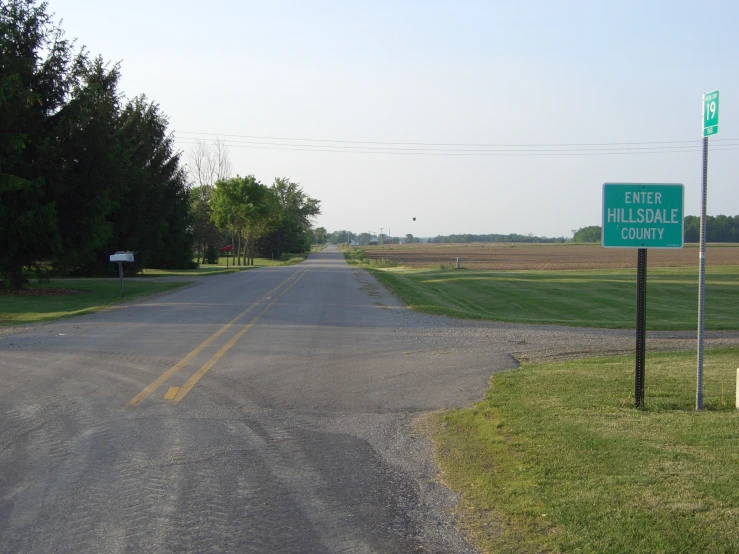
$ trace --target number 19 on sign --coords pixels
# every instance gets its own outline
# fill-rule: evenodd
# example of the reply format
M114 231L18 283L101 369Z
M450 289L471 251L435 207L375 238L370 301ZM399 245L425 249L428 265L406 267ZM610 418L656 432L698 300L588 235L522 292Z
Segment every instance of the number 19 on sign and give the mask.
M705 137L714 135L718 133L719 100L719 91L713 91L703 95L703 125L704 131L703 136Z

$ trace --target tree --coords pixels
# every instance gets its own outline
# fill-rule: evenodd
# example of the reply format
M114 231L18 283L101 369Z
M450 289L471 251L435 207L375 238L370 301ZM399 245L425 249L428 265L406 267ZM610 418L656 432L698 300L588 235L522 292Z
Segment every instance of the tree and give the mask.
M247 265L254 265L256 242L273 231L280 218L278 202L273 190L262 184L252 176L248 176L245 180L244 186L249 202L249 207L245 214L244 237L248 256Z
M193 210L192 215L196 249L196 261L200 264L201 254L210 246L220 246L224 241L213 221L210 209L210 199L216 182L230 178L232 171L227 148L224 143L217 139L211 144L199 141L190 153L187 169L191 189L191 199L193 203Z
M131 250L137 253L135 267L183 268L192 266L192 229L187 181L171 137L166 131L168 122L157 106L140 96L125 104L118 87L121 67L105 63L101 57L90 59L84 50L73 58L71 45L46 12L46 3L36 4L35 0L0 0L0 274L13 288L24 285L24 268L50 266L62 274L99 275L115 271L107 259L112 250Z
M72 88L70 99L56 116L59 124L54 138L59 179L50 179L52 198L57 209L58 228L62 247L55 261L56 270L63 273L96 266L95 257L105 255L104 251L113 236L112 213L117 209L125 209L120 203L121 191L125 190L129 161L121 139L120 117L121 97L118 88L120 69L118 64L109 67L100 56L90 61L83 51L76 59L73 70L76 78Z
M112 216L114 234L106 250L128 250L137 252L135 268L146 267L167 269L193 267L192 253L193 239L190 211L191 207L186 174L180 162L180 154L175 151L173 137L165 132L168 122L156 103L151 103L142 95L127 103L120 115L121 137L128 160L125 188L119 198L119 207ZM98 256L98 260L104 260L104 256ZM106 263L107 269L112 264Z
M327 235L327 240L332 244L338 244L343 243L347 244L356 238L355 234L349 231L345 230L335 231Z
M212 219L210 202L213 194L213 188L204 185L191 187L189 191L191 207L191 212L192 230L196 247L196 263L201 264L201 256L206 259L205 253L211 251L211 247L216 250L228 241L228 236L217 228ZM210 261L204 262L202 263L211 263ZM212 259L211 255L208 259Z
M190 181L200 186L206 186L213 188L216 182L230 178L232 173L232 167L229 159L227 146L218 138L210 144L198 140L195 147L190 153L187 168L188 174Z
M414 239L413 235L409 233L405 235L405 243L408 244L413 243Z
M327 239L327 230L323 227L319 227L314 230L315 240L316 244L325 244Z
M574 234L573 238L573 242L582 243L601 242L601 235L602 231L601 226L588 226L590 227L579 228Z
M236 257L237 263L241 264L242 254L247 265L254 265L255 241L271 231L273 226L278 219L278 206L275 198L271 190L251 176L237 177L217 182L211 200L211 207L213 220L219 229L229 229L238 239ZM243 240L244 247L242 251L241 245Z
M4 281L15 289L25 284L24 268L35 261L53 259L63 248L57 224L57 209L50 191L50 178L57 174L53 137L59 124L57 115L67 96L72 82L69 72L72 55L72 44L64 38L64 32L53 23L45 3L37 4L35 0L12 0L0 3L0 272Z
M304 252L310 249L312 235L311 230L313 218L321 213L320 208L320 201L307 196L300 185L285 178L276 178L271 188L277 203L278 217L274 224L274 230L264 237L258 246L261 255L267 255L273 252L275 256L281 256L283 252L292 252L297 253Z
M248 208L248 200L240 177L217 181L210 200L211 219L220 230L228 230L233 236L238 238L238 242L233 245L234 249L235 263L241 266L241 241L244 225L244 213Z

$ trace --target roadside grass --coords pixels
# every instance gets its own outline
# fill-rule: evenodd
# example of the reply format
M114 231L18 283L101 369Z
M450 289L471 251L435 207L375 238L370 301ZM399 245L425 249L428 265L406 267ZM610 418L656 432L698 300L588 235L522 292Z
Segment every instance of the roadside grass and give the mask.
M454 317L524 323L613 328L633 328L635 324L636 302L636 269L544 271L492 271L395 267L384 269L369 265L361 251L344 253L349 263L358 264L372 272L382 283L399 295L408 306L417 311ZM684 330L697 328L698 274L695 268L674 267L648 269L647 290L647 327L651 330ZM706 268L706 305L705 328L711 330L739 329L739 266L716 266Z
M386 268L397 267L398 264L384 258L371 258L365 255L364 251L360 249L348 248L343 249L346 261L351 265L361 265L370 268Z
M458 508L461 524L484 552L739 552L739 533L735 530L739 511L739 412L735 409L733 392L739 349L705 351L704 412L694 412L696 353L658 353L647 355L645 410L633 409L634 356L589 359L551 364L525 365L514 371L494 375L484 399L472 407L445 411L430 418L429 432L436 445L443 480L463 497Z
M65 295L41 296L0 294L0 326L27 324L34 324L94 312L125 301L176 289L188 284L187 282L153 282L125 280L125 297L121 298L119 281L115 279L85 280L70 279L59 279L41 285L34 283L26 287L33 290L61 288L78 290L82 292Z

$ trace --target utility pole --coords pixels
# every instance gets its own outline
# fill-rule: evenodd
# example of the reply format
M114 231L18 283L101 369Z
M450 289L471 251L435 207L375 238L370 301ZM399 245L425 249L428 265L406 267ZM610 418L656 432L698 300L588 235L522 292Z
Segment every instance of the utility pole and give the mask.
M379 242L381 246L383 243L383 228L380 228L380 240Z

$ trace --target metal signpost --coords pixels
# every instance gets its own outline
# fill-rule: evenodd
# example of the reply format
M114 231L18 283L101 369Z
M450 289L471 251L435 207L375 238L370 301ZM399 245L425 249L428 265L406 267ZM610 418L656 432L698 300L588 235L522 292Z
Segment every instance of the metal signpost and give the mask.
M647 248L682 248L684 235L683 222L684 186L680 184L665 184L605 183L603 187L603 205L602 246L608 248L638 248L637 273L636 358L635 363L635 407L640 408L644 407L645 362L646 342L646 296Z
M718 133L719 99L719 90L703 94L703 152L701 214L701 222L699 256L699 291L697 357L697 375L696 410L703 410L703 369L704 325L704 306L706 239L707 176L708 146L708 137Z

